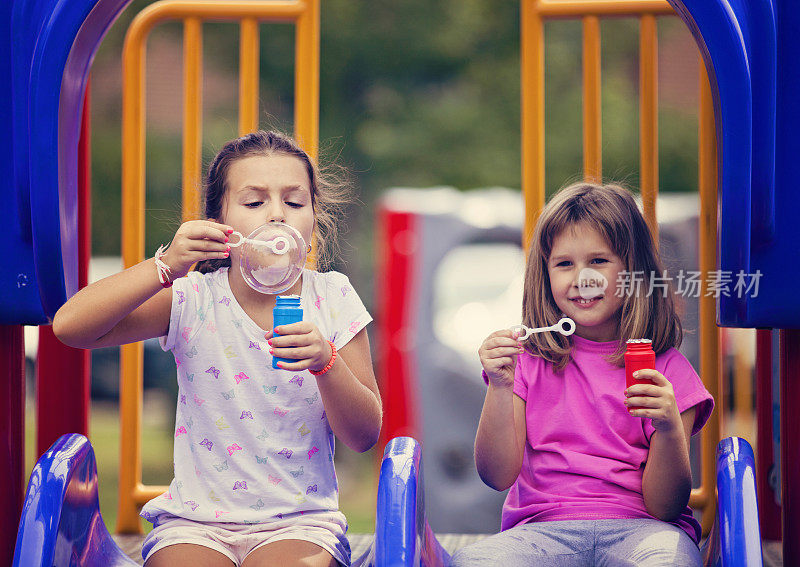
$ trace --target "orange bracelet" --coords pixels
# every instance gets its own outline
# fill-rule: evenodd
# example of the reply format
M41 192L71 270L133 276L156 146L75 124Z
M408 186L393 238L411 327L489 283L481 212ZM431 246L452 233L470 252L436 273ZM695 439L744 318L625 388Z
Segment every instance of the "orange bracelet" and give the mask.
M315 371L309 368L309 372L313 375L318 376L323 374L330 370L334 363L337 357L337 351L334 343L329 340L328 342L330 345L332 352L331 357L327 365L318 371Z

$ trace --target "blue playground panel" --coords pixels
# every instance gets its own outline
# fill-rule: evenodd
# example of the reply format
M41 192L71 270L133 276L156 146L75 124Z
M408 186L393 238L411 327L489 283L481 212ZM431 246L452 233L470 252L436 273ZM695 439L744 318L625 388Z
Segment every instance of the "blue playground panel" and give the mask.
M125 555L112 539L100 515L98 499L98 482L94 452L88 440L80 434L63 435L38 461L30 477L17 539L13 567L57 567L79 565L89 567L112 567L136 564ZM372 546L353 562L353 567L387 566L428 567L446 567L450 556L439 543L426 518L421 445L411 437L397 437L387 444L381 466L378 489L374 539ZM761 544L756 497L754 456L751 446L743 439L732 437L720 441L717 450L717 516L712 533L703 547L705 566L750 567L762 565Z
M11 127L11 134L4 136L0 153L0 198L9 205L3 221L12 238L6 247L6 262L0 276L0 324L46 324L63 302L78 290L78 233L77 228L78 146L84 93L90 65L102 37L129 0L15 0L0 3L1 52L12 54L0 60L0 118Z

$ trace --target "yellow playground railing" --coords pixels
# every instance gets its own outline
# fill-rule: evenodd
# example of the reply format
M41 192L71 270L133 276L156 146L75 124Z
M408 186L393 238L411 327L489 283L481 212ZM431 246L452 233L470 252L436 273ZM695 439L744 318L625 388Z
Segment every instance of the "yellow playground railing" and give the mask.
M657 15L676 15L667 2L660 0L521 0L522 150L522 188L526 204L525 231L526 246L536 220L545 202L544 20L556 18L582 18L583 36L583 169L585 179L602 179L601 133L602 129L601 96L600 17L637 17L640 23L639 87L641 193L645 217L653 235L657 236L655 203L658 191ZM703 534L707 536L714 518L716 500L714 458L716 445L721 437L722 401L719 330L715 323L714 297L701 297L699 306L700 326L699 332L701 359L700 373L706 387L717 402L717 408L701 434L701 485L691 493L690 505L702 511ZM698 50L701 63L698 154L700 206L700 271L705 274L716 269L716 147L713 109L707 75Z
M183 22L184 41L182 207L184 219L198 218L200 207L199 191L201 172L202 113L202 25L204 21L239 21L240 32L239 134L258 129L258 103L259 21L295 23L295 55L294 114L295 136L312 157L316 158L318 145L320 0L240 0L200 1L166 0L152 4L136 16L127 33L123 52L122 261L126 268L144 260L145 160L145 45L149 33L157 23L178 20ZM120 405L121 446L120 451L119 510L116 530L121 533L140 533L138 507L167 489L162 486L147 486L142 483L140 447L142 406L143 343L121 346Z
M150 5L135 18L128 31L123 54L123 260L126 268L144 260L145 41L153 26L167 20L182 20L184 28L183 203L183 219L198 216L202 129L201 95L202 59L202 23L207 20L239 21L240 29L239 134L258 128L258 24L263 21L293 22L296 26L295 83L295 135L313 157L317 157L319 92L319 0L285 0L198 1L166 0ZM640 172L643 207L652 233L657 234L655 203L658 191L657 15L675 15L665 0L521 0L522 160L522 188L526 203L525 242L545 200L544 73L544 20L552 18L581 18L583 23L583 168L586 179L602 179L600 80L600 18L614 15L640 18ZM121 456L117 532L140 533L137 508L166 489L162 486L147 486L142 483L140 451L142 398L143 344L139 343L121 347ZM715 501L713 460L716 444L721 436L722 399L719 338L713 297L700 297L700 376L719 404L701 438L701 485L691 493L690 505L703 511L703 532L707 534L714 516ZM702 274L716 269L716 163L713 112L708 78L701 63L699 122L700 264Z

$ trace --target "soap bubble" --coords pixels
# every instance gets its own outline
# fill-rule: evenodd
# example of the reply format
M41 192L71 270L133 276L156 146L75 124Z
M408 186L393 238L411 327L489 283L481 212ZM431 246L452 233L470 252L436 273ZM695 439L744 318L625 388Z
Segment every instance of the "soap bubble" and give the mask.
M301 275L307 257L307 246L300 232L285 223L273 222L257 227L246 239L236 230L233 234L239 237L239 241L231 242L230 247L240 247L240 269L247 284L255 290L265 294L280 294L291 288Z

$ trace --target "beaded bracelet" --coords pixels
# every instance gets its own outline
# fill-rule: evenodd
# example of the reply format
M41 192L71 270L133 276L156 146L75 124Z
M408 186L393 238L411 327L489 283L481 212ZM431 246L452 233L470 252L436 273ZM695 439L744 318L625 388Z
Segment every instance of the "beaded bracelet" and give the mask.
M331 357L327 365L318 371L315 371L309 368L309 372L313 375L318 376L323 374L330 370L334 363L337 357L337 351L335 346L332 341L328 341L332 351Z
M171 273L171 269L161 258L166 254L164 245L161 245L156 252L154 258L158 273L159 281L163 288L168 288L174 284L170 279Z

